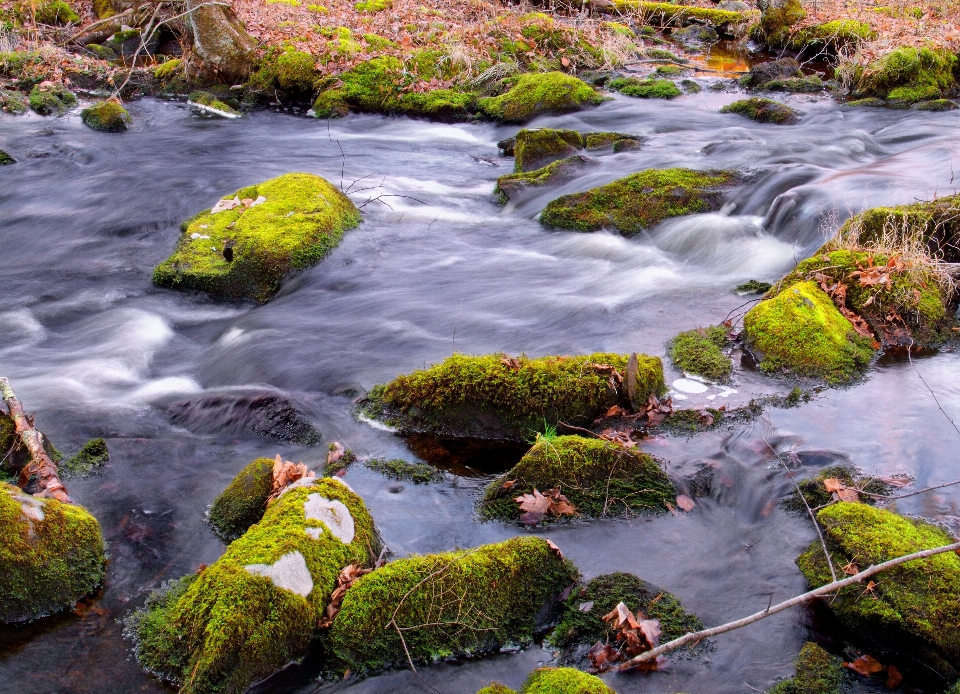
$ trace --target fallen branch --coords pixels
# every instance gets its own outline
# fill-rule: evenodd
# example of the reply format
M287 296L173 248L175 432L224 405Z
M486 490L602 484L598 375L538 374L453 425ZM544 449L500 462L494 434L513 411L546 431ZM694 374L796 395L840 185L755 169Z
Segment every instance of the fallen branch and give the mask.
M638 664L652 660L664 654L678 649L688 644L743 627L795 606L809 602L815 598L832 593L848 586L858 583L867 578L890 568L912 561L926 558L947 552L960 550L960 541L948 545L922 551L892 559L870 567L845 579L835 581L785 601L749 616L718 626L695 632L688 633L683 636L637 656L620 665L615 669L627 669Z
M36 496L55 499L67 503L73 503L59 477L57 466L47 453L43 445L43 435L36 429L25 413L21 404L17 399L8 378L0 377L0 393L6 403L10 416L14 422L17 433L30 454L32 460L21 470L18 483L21 487L25 486L34 474L38 479L40 491Z

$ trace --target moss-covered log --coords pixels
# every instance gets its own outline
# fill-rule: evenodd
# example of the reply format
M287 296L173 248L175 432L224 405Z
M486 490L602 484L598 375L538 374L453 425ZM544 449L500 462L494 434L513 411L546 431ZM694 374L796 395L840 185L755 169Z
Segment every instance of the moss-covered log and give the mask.
M250 463L240 471L227 487L215 500L210 511L210 523L222 537L232 540L242 535L252 525L260 521L266 509L267 501L272 491L274 461L267 458L259 458Z

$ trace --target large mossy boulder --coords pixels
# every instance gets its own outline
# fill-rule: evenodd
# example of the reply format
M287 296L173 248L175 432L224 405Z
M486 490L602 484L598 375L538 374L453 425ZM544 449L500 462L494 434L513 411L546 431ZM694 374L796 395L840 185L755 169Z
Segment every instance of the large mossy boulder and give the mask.
M532 74L521 75L509 90L499 96L482 98L477 103L478 109L488 116L509 123L524 123L542 114L577 111L587 106L601 103L603 99L592 87L575 77L559 72Z
M489 438L521 442L529 439L532 433L559 424L587 425L613 404L645 403L649 395L661 395L665 390L661 360L639 354L635 366L629 369L630 355L596 353L581 356L512 357L502 354L472 356L456 354L429 368L399 376L388 384L375 387L361 404L361 412L387 423L405 433L432 433L446 436Z
M902 103L914 103L941 98L955 86L954 69L957 64L957 56L946 49L935 50L930 48L899 47L870 64L860 74L856 89L857 93L864 96L875 96Z
M137 656L145 668L179 685L183 694L226 692L241 694L252 684L306 654L342 569L348 565L369 566L375 560L378 542L373 522L360 497L338 480L326 478L290 488L269 506L262 520L231 544L218 562L174 584L166 593L153 597L145 609L130 620L129 628L137 644Z
M205 81L234 83L243 81L251 72L257 48L257 41L249 35L229 4L204 2L200 0L186 0L187 22L192 41L192 51L199 60L191 61L188 71Z
M156 285L180 289L199 289L221 298L266 301L278 290L284 278L295 271L318 263L333 248L337 246L344 232L360 223L360 213L348 198L322 177L306 173L290 173L237 191L223 199L213 208L199 214L181 225L182 233L175 252L155 269L152 279Z
M583 149L585 145L583 136L579 132L572 130L540 129L523 129L518 132L514 146L515 166L515 173L534 171L556 160L568 157Z
M129 114L123 106L115 101L104 101L89 107L81 111L81 121L92 129L105 132L120 132L125 131L132 120Z
M744 116L760 123L767 123L781 125L795 124L799 119L799 112L784 104L770 99L762 98L748 98L750 99L739 100L720 108L720 113L732 113Z
M894 567L875 577L867 594L863 585L853 585L841 590L826 603L842 622L856 633L864 646L880 653L900 653L919 661L951 680L957 678L960 667L960 557L950 552ZM835 567L853 565L862 568L919 551L948 545L956 541L947 532L923 521L908 519L886 510L858 503L838 502L817 513ZM796 562L811 586L825 585L832 580L821 543L817 540Z
M798 375L822 379L831 384L847 382L859 376L871 361L874 351L872 338L859 335L849 320L840 313L829 296L814 281L801 281L786 285L776 296L760 302L744 316L744 331L745 343L758 362L762 370L772 373L792 372Z
M77 97L62 84L50 82L42 82L32 89L29 96L29 106L37 113L41 115L58 115L63 114L78 103Z
M495 652L508 643L528 643L543 625L540 621L557 601L559 594L577 580L577 571L546 539L529 536L467 550L399 559L359 579L346 594L328 635L328 646L340 665L356 672L406 664L408 659L430 662L447 656Z
M615 692L596 676L571 668L544 667L534 670L525 681L520 690L519 694L615 694ZM517 692L497 682L493 682L476 693L479 694L517 694Z
M658 463L648 455L605 440L575 436L561 436L551 439L541 437L515 467L489 484L480 505L480 516L485 519L518 520L522 514L515 497L533 493L535 489L543 493L556 488L573 504L580 515L595 518L665 512L676 496L676 490ZM553 520L548 514L543 521Z
M630 236L652 227L667 218L684 215L719 210L723 203L724 189L736 183L738 179L734 172L724 171L701 172L688 169L649 169L617 180L609 184L583 192L565 195L550 202L540 216L540 222L547 226L586 232L614 228L625 236Z
M227 487L215 500L211 508L209 516L211 524L222 537L231 540L241 536L254 524L260 521L265 511L267 502L273 488L273 473L274 461L267 458L259 458L250 463L240 471Z
M796 659L796 675L792 678L780 681L770 690L770 694L844 694L847 677L841 660L826 651L815 643L807 642Z
M39 618L70 608L79 600L94 591L104 580L105 548L98 521L82 507L33 496L9 484L0 482L0 565L2 572L0 583L0 623L20 622Z

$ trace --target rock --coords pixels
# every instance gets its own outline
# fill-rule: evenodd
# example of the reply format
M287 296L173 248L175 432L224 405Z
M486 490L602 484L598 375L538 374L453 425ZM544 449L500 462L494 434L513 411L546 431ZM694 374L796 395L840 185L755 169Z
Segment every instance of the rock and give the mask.
M18 161L6 152L0 149L0 166L14 164Z
M717 9L734 12L745 12L751 9L750 5L742 0L722 0L716 5Z
M947 679L955 679L960 668L960 558L953 552L892 568L875 578L869 595L864 595L864 585L846 587L825 603L849 629L856 634L862 645L878 656L898 653L925 664ZM823 528L834 565L838 569L851 563L862 568L918 551L953 543L953 537L942 529L922 521L907 519L889 511L859 503L839 502L818 512L817 518ZM832 580L820 542L816 541L796 561L810 585L821 586Z
M208 3L201 0L187 0L188 24L199 65L193 66L193 70L199 77L212 81L217 80L232 83L243 81L251 72L257 45L255 40L247 33L229 5Z
M740 296L751 294L764 294L773 287L770 283L752 279L735 287L734 291Z
M43 82L33 88L29 96L29 103L31 108L40 115L59 115L67 111L78 103L77 97L63 85L50 82Z
M517 137L511 137L500 141L497 144L499 150L502 155L510 157L515 156L515 149L517 141Z
M720 109L720 113L733 113L744 116L761 123L769 123L781 125L795 124L799 119L799 112L781 103L766 98L749 98L751 99L740 100L724 106Z
M108 448L103 438L96 438L85 443L78 453L60 465L61 471L72 476L82 477L92 474L104 466L110 459Z
M665 643L687 633L703 629L703 625L696 616L685 611L679 600L671 594L629 573L618 572L598 576L574 590L565 602L560 621L547 639L549 646L561 651L559 662L569 665L585 665L587 651L598 641L613 640L613 630L601 619L622 602L634 613L641 610L648 619L658 619L662 630L660 642ZM685 649L688 653L695 646Z
M524 129L517 134L514 148L515 168L515 173L528 172L538 169L552 162L569 156L584 148L584 139L577 131L569 130L539 129L530 130Z
M132 123L132 119L127 111L116 101L104 101L89 107L81 111L81 119L86 125L95 130L107 132L121 132L127 129L128 124Z
M682 332L672 339L668 347L669 355L675 366L683 372L701 376L713 381L726 381L730 376L732 369L731 360L722 351L728 344L726 327L719 325Z
M274 461L268 458L259 458L250 463L240 471L227 487L215 500L211 508L209 516L211 524L220 536L228 540L233 540L244 534L250 526L260 521L266 509L267 500L272 492Z
M367 566L375 561L378 542L373 523L361 499L340 481L327 478L291 488L270 505L261 521L232 543L217 563L168 587L165 594L153 596L144 609L128 621L129 631L137 643L137 657L144 667L181 686L182 693L244 692L247 687L306 654L342 569L348 565ZM314 506L335 507L339 513L323 517ZM343 533L348 520L351 532Z
M604 440L573 436L561 436L553 438L540 438L515 467L489 484L480 503L479 516L486 520L522 520L522 512L514 498L538 491L545 494L552 489L559 489L575 507L578 515L595 518L665 512L677 495L674 486L655 460L646 454ZM542 519L530 518L530 524L559 520L564 517L545 514Z
M800 375L823 379L831 384L847 382L859 376L873 358L872 339L857 334L851 322L840 313L827 294L812 280L789 284L785 282L779 294L759 303L744 316L744 330L745 344L754 355L762 370L773 373L788 371Z
M316 69L316 60L309 52L297 50L292 46L270 49L261 61L258 70L252 75L248 86L259 91L271 91L278 89L295 94L314 93L319 74Z
M282 394L270 391L240 392L225 391L217 393L208 393L177 402L167 408L166 413L171 422L201 434L232 434L247 433L306 446L318 444L322 435L306 415L298 409L296 405Z
M796 659L796 676L779 682L770 690L770 694L843 694L846 690L846 674L841 660L814 643L807 642Z
M559 72L529 73L521 75L510 90L499 96L482 98L476 103L480 111L492 118L513 123L524 123L540 115L548 113L562 113L580 110L586 106L599 104L604 100L593 88L575 77Z
M927 111L940 112L954 110L958 108L957 104L953 101L946 99L937 99L934 100L917 103L914 108L921 111Z
M521 688L519 694L614 694L614 690L610 689L601 679L593 675L571 668L544 667L534 670L528 677ZM478 691L478 694L518 694L518 693L499 683L494 682Z
M641 79L634 77L618 78L609 81L606 86L610 89L625 95L638 98L649 98L670 99L682 95L681 91L672 81L665 79Z
M400 459L374 458L364 463L366 467L391 479L402 481L409 481L415 484L427 484L442 481L444 477L442 472L424 463L413 463Z
M540 620L551 611L560 593L578 579L576 569L545 539L528 536L467 550L398 559L359 579L346 594L329 633L329 650L336 656L338 668L361 672L406 663L408 659L432 661L453 655L491 653L508 644L529 643L542 625ZM396 628L384 628L390 620L402 631L406 649Z
M767 83L776 80L782 80L790 78L803 78L798 61L792 58L783 58L775 61L758 63L751 67L750 72L740 80L742 85L751 89L763 88Z
M955 86L953 71L957 63L957 56L945 49L937 50L927 48L901 47L893 50L867 66L854 89L857 96L874 96L907 104L940 99Z
M0 622L11 623L37 619L72 607L79 600L94 591L104 580L105 550L98 521L82 507L32 496L9 484L0 482L0 564L3 568L3 579L0 583Z
M384 421L405 434L430 433L452 438L475 437L523 442L528 439L531 431L541 431L545 422L553 427L560 421L575 425L587 425L599 414L618 402L630 402L623 386L611 378L614 370L621 375L626 374L628 355L597 353L585 356L511 357L501 354L479 356L455 355L430 368L399 376L388 384L375 387L360 405L361 414ZM635 399L645 403L650 394L662 394L665 390L660 359L640 354Z
M766 83L763 88L767 90L806 93L815 93L824 90L824 84L819 76L813 75L806 77L792 77L788 78L771 80Z
M494 192L499 195L503 203L514 198L528 188L561 183L573 178L575 174L590 164L591 160L582 155L575 155L552 163L542 168L525 173L514 173L498 177L497 186Z
M159 286L181 289L199 289L221 298L266 301L278 290L284 278L297 270L316 264L337 244L345 231L354 228L361 221L360 213L349 199L325 179L307 173L290 173L240 190L226 198L255 201L263 195L266 201L258 205L242 205L217 213L203 212L181 225L183 232L175 252L155 269L152 281Z
M27 111L29 106L27 98L19 92L11 90L6 90L0 89L0 112L8 113L14 115L20 115Z
M39 24L55 25L62 25L80 22L80 17L76 12L68 3L63 0L47 0L32 6L35 21Z
M614 152L625 151L631 149L637 149L641 147L644 140L644 137L614 132L596 132L583 134L586 150L599 150L609 147L613 147Z
M719 210L723 201L723 189L736 183L739 179L734 172L724 171L699 172L688 169L650 169L617 180L609 184L583 192L563 196L550 202L540 216L540 222L545 226L582 231L594 231L612 227L626 237L654 226L668 217Z
M718 42L720 38L715 28L709 24L691 24L691 25L676 31L671 34L671 38L679 41L684 44L710 44Z

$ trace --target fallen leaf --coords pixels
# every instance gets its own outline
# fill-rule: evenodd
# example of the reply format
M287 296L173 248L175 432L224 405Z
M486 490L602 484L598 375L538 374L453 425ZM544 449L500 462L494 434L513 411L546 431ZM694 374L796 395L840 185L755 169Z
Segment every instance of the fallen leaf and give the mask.
M843 573L849 575L854 575L859 573L859 567L855 563L851 562L841 568Z
M561 64L565 67L569 67L570 65L570 61L566 56L562 56L564 57L561 57Z
M344 446L340 442L336 442L331 445L327 455L326 464L330 465L340 460L343 456L345 452Z
M681 494L682 495L677 495L676 500L677 506L685 512L689 512L693 510L696 504L689 496Z
M827 492L834 493L832 492L837 492L844 488L843 483L837 478L827 478L822 481Z
M836 492L836 496L842 501L855 503L859 501L859 494L856 489L845 488Z
M502 488L505 490L509 490L510 489L514 486L516 485L516 480L507 480L502 484Z
M886 687L889 689L896 689L902 682L903 678L900 672L893 664L887 667L887 674Z
M588 612L592 609L594 605L594 601L587 601L579 604L578 611L584 613Z
M597 641L588 652L587 655L592 667L596 671L601 672L610 668L615 662L621 658L621 654L609 644Z
M882 671L886 668L872 656L864 655L849 663L844 663L844 667L864 676L870 676Z

